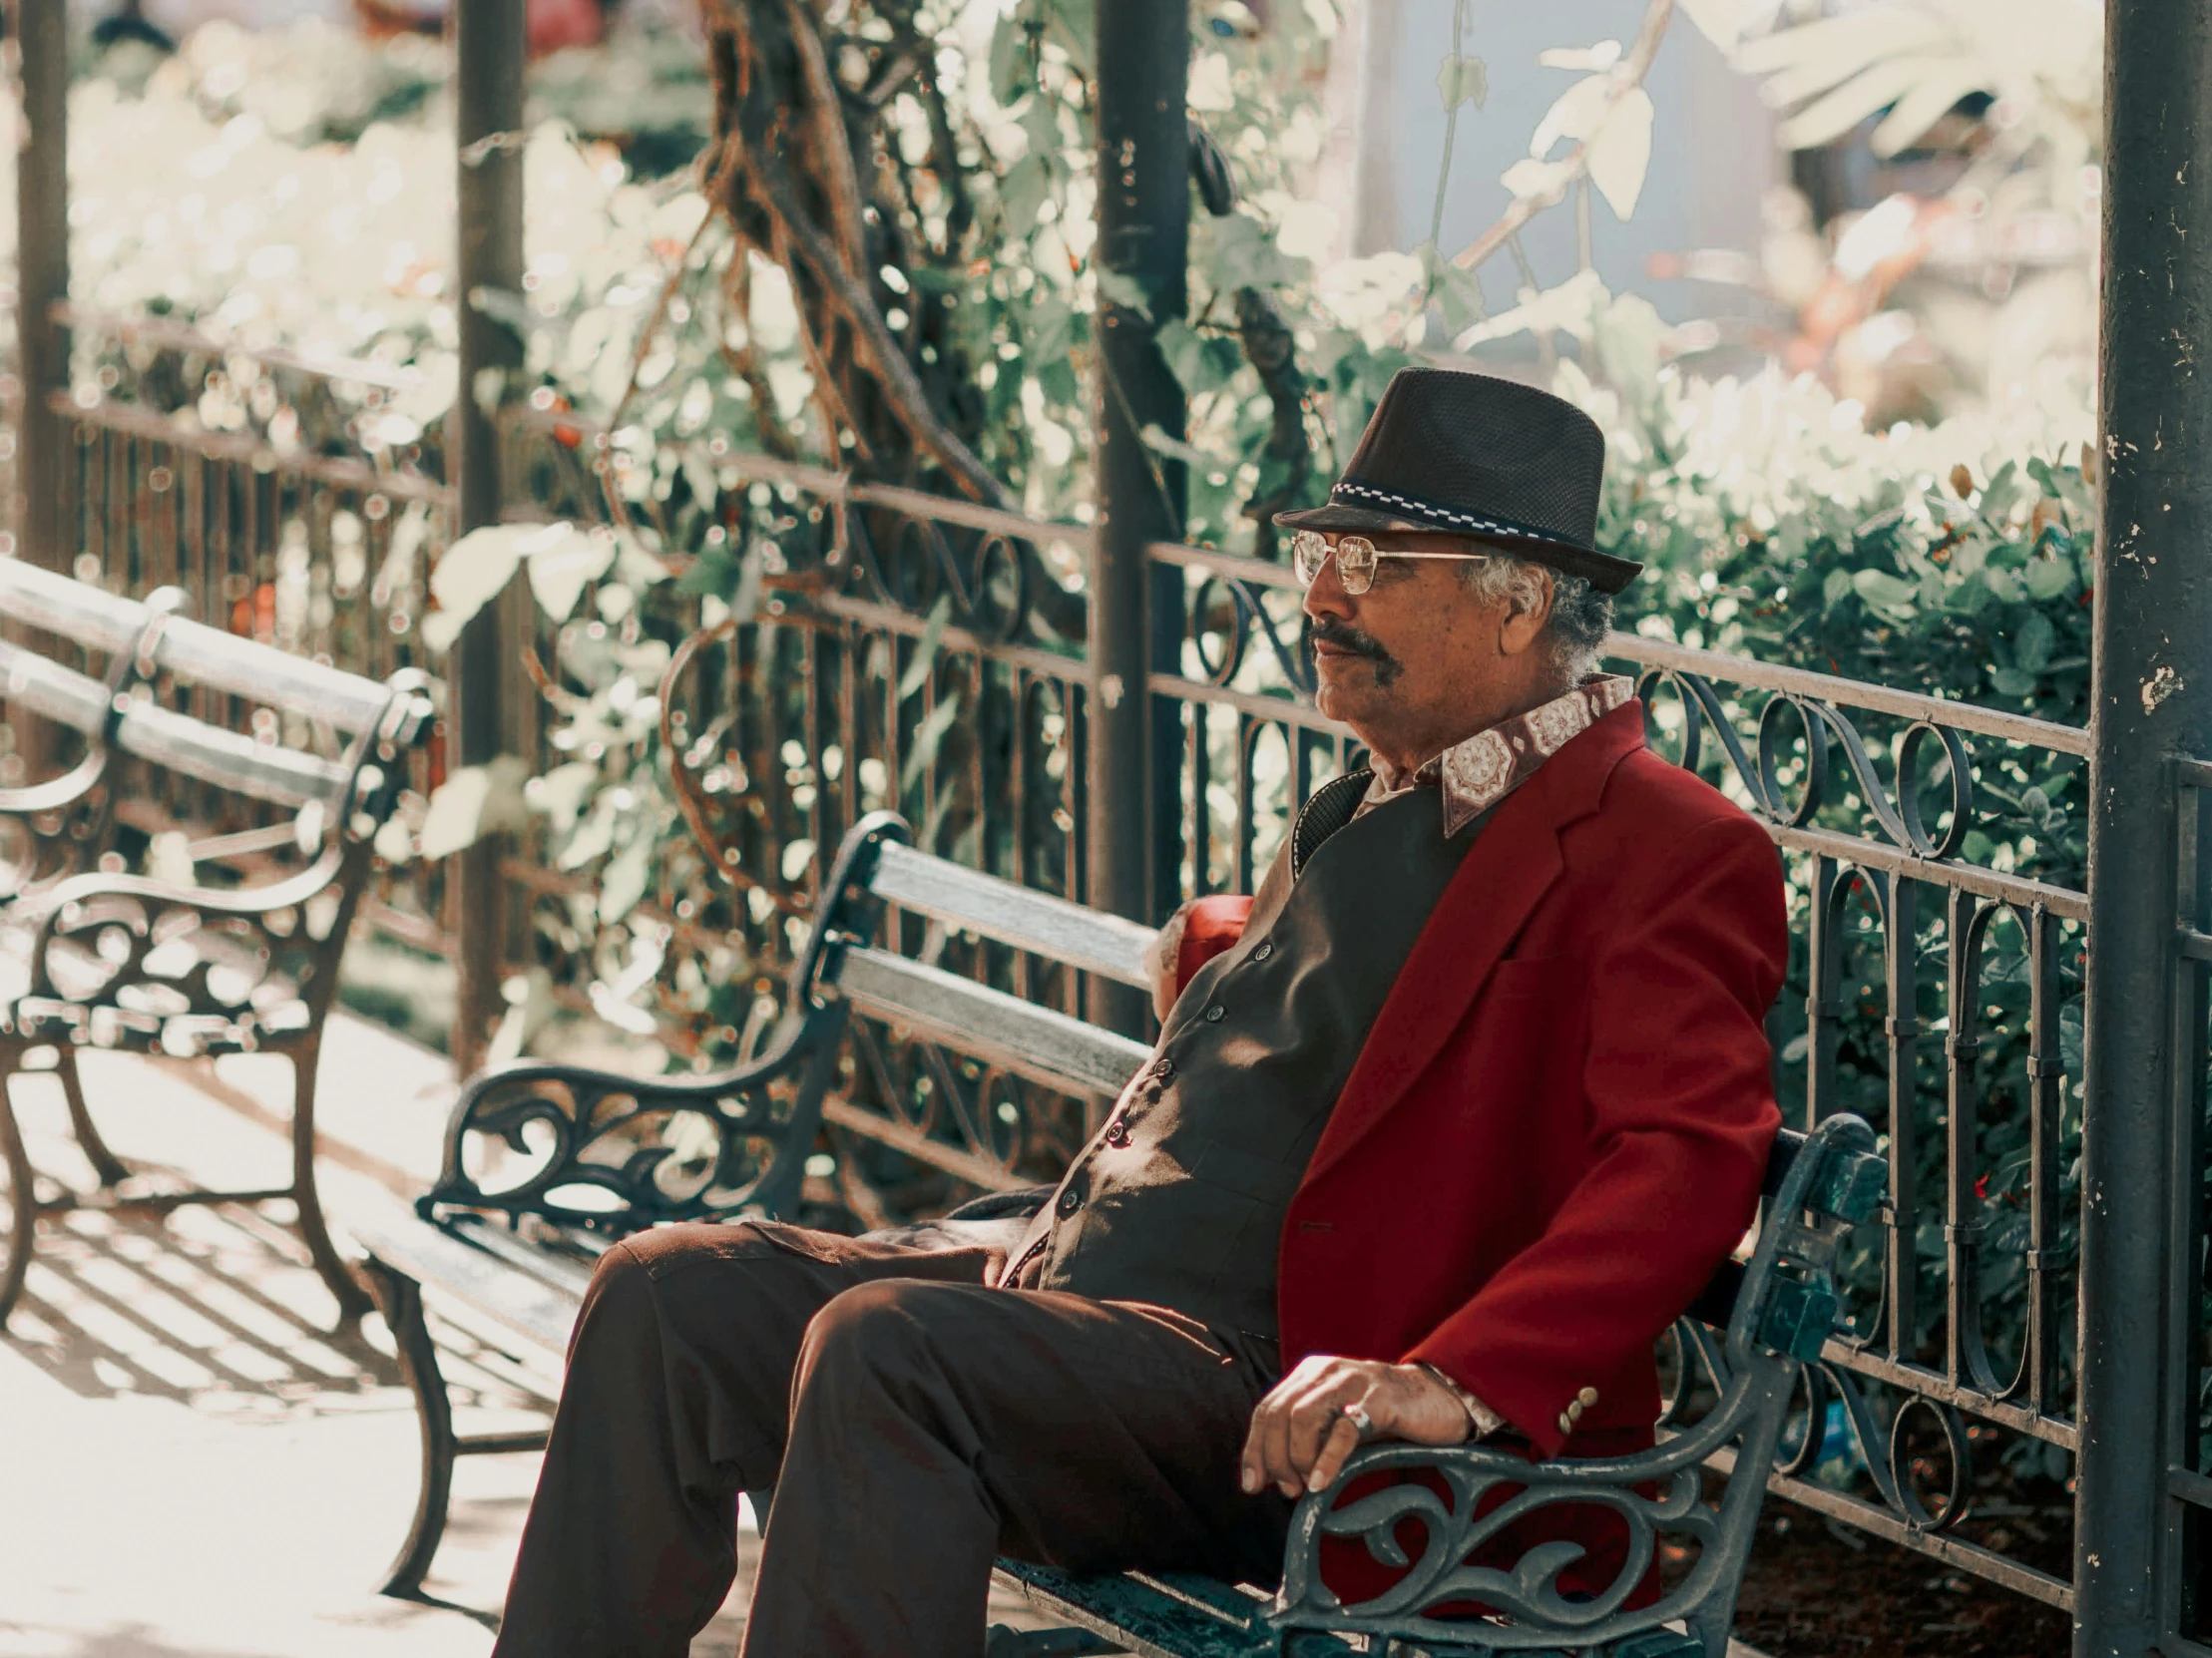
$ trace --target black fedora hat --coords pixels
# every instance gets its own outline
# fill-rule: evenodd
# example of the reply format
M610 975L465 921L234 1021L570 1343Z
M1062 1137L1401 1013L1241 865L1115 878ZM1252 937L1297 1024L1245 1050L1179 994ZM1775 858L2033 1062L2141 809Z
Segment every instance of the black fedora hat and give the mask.
M1543 390L1494 376L1443 368L1406 368L1394 375L1326 506L1275 515L1280 527L1334 533L1411 532L1468 536L1507 544L1519 556L1584 579L1605 593L1618 593L1643 566L1596 550L1594 536L1604 462L1604 439L1593 421L1573 404Z

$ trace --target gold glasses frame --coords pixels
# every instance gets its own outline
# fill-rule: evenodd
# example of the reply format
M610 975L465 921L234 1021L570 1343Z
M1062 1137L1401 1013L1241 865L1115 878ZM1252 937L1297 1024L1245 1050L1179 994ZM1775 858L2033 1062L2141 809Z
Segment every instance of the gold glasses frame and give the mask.
M1422 552L1379 548L1368 538L1356 535L1340 536L1333 548L1323 533L1300 529L1291 537L1294 568L1302 584L1310 587L1334 554L1339 580L1346 594L1357 598L1372 588L1377 562L1382 559L1431 560L1489 563L1491 555L1458 551Z

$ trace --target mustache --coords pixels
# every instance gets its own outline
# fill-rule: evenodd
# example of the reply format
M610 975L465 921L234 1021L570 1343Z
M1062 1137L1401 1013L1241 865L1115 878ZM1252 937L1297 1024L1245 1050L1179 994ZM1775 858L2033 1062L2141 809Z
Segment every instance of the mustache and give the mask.
M1396 660L1381 642L1357 627L1332 618L1325 618L1311 625L1311 638L1316 644L1324 642L1334 647L1369 658L1380 664L1397 665Z

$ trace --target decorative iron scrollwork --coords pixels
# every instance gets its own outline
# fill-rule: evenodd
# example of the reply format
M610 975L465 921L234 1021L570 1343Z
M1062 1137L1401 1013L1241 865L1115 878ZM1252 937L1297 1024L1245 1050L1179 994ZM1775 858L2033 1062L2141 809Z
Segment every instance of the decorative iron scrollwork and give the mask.
M825 883L820 918L792 975L792 1013L762 1057L715 1075L654 1079L549 1062L515 1064L482 1073L464 1091L449 1123L441 1178L416 1206L427 1219L449 1209L476 1210L622 1234L666 1221L722 1218L739 1212L778 1215L795 1207L850 1010L834 990L836 960L852 941L871 937L884 908L867 887L878 848L887 839L905 840L905 826L893 815L878 812L855 827Z
M1953 857L1977 819L1972 755L1957 730L1924 719L1914 720L1903 734L1897 757L1895 788L1884 782L1855 723L1833 703L1791 692L1773 692L1759 711L1755 759L1736 732L1722 697L1704 676L1681 668L1649 667L1637 677L1637 694L1649 709L1662 685L1674 689L1683 719L1677 763L1694 772L1702 765L1704 734L1709 728L1758 812L1772 822L1796 828L1809 824L1830 800L1831 745L1841 749L1866 809L1886 840L1913 856L1932 860ZM1781 776L1786 723L1794 715L1804 750L1804 774L1794 802ZM1928 783L1940 781L1948 790L1948 822L1940 835L1932 832L1921 802ZM1931 753L1941 754L1942 778L1923 778L1923 767Z

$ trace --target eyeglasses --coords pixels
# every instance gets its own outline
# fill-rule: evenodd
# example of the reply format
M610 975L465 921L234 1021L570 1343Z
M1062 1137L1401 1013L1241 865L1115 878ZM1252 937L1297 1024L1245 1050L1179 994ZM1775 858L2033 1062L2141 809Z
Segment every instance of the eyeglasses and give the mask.
M1338 538L1333 550L1339 580L1346 594L1355 597L1370 591L1378 559L1438 560L1487 563L1489 555L1463 552L1420 552L1378 549L1367 537L1349 535ZM1311 586L1333 553L1326 536L1311 530L1299 530L1292 535L1293 564L1301 584Z

